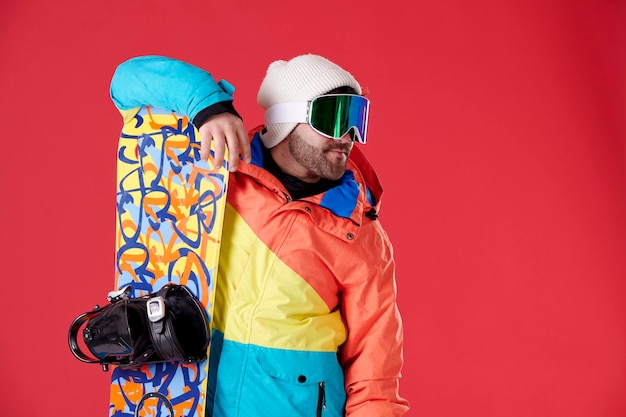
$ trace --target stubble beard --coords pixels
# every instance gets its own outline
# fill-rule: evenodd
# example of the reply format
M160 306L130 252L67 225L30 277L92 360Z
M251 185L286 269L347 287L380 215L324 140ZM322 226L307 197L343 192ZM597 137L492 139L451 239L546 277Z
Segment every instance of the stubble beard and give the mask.
M301 166L305 167L311 176L318 176L332 180L337 180L342 177L345 172L347 163L347 157L350 152L352 144L339 141L320 150L314 146L306 142L304 138L295 131L292 131L289 143L289 149L293 157ZM340 150L346 154L345 160L340 160L336 157L332 155L328 156L329 152L335 151Z

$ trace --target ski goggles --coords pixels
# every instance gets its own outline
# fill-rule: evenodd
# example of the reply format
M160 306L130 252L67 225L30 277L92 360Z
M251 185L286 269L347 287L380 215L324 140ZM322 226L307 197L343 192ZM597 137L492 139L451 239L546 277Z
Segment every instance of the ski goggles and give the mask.
M362 96L349 94L330 94L316 97L312 101L279 103L269 107L265 114L265 126L278 123L307 123L316 131L324 136L338 140L353 129L352 140L364 144L366 143L367 129L369 110L369 100Z

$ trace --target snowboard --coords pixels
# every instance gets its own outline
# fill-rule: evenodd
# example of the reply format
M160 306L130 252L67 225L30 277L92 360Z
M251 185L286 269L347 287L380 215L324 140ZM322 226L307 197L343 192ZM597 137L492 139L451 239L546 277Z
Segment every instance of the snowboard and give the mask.
M155 292L169 282L186 286L203 305L212 324L220 246L228 178L227 154L223 166L215 167L213 163L213 149L208 161L200 161L200 135L188 118L177 113L145 105L132 117L127 116L119 138L117 156L116 223L115 254L115 289L131 286L130 297L138 297ZM109 412L109 417L169 416L204 417L208 377L208 351L207 359L200 362L172 362L147 364L137 368L112 367Z

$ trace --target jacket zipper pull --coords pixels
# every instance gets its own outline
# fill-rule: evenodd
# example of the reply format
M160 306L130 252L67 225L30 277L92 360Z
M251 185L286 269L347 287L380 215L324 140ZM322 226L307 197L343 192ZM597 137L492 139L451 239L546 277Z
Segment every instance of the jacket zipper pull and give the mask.
M325 384L323 381L319 383L319 397L318 402L319 400L318 407L318 411L317 415L321 417L322 410L326 411L326 403L325 388Z
M276 188L274 189L274 193L278 195L279 193L283 193L282 194L285 199L286 203L290 203L291 201L291 196L287 193Z

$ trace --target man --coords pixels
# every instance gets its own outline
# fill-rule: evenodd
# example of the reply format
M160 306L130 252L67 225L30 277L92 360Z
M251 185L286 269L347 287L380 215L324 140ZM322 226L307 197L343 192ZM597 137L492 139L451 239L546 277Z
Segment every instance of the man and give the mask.
M208 412L217 417L297 416L401 417L409 404L397 394L402 363L402 326L395 299L396 293L392 247L378 219L382 189L373 170L353 142L366 142L369 101L361 96L361 87L351 74L321 56L309 54L270 64L258 93L258 102L265 110L265 125L252 131L250 141L232 101L233 87L223 80L217 84L208 72L181 61L155 56L130 59L118 67L111 83L111 97L126 119L133 116L133 109L148 104L185 113L198 128L202 137L202 158L208 158L210 141L215 141L215 162L221 164L228 146L230 176L224 224L210 361Z

